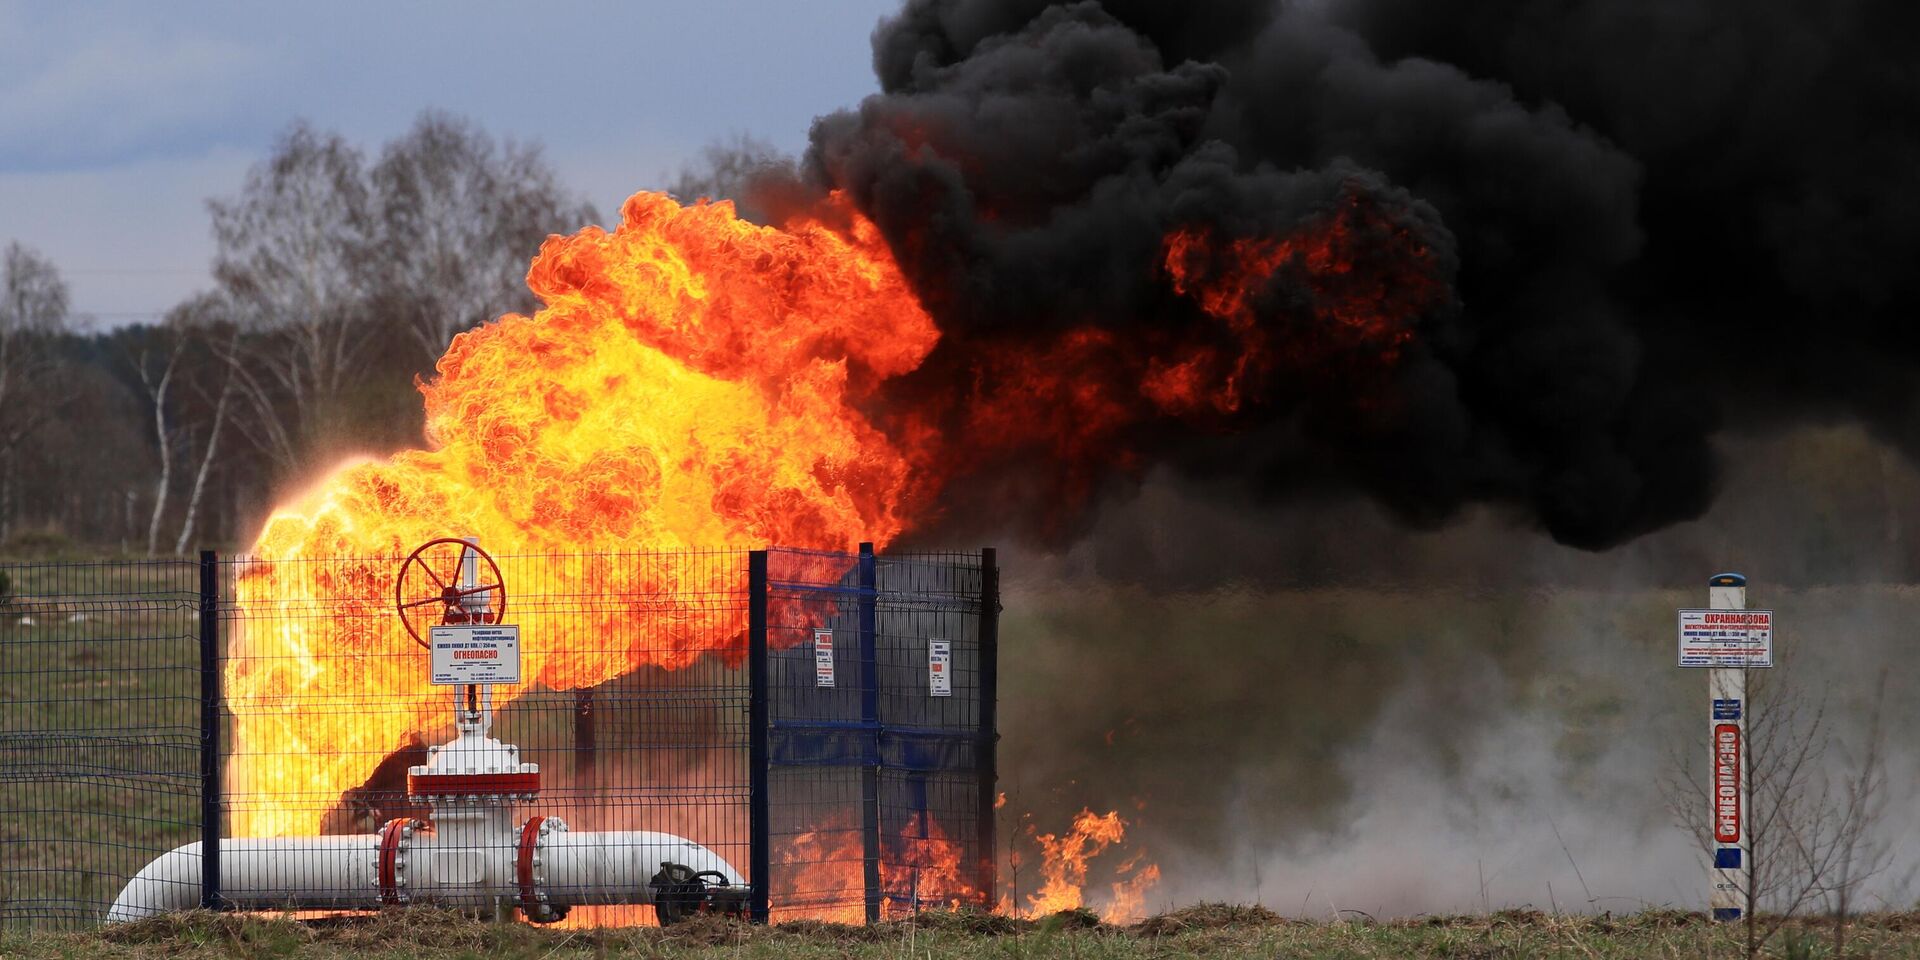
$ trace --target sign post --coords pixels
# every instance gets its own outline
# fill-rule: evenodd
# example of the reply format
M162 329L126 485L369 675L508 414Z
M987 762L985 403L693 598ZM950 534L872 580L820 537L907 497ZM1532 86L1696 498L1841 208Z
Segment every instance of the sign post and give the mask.
M1709 608L1679 610L1679 666L1707 668L1709 692L1710 792L1713 855L1710 871L1710 907L1714 920L1738 921L1747 909L1751 865L1750 810L1751 791L1747 731L1751 711L1746 692L1747 669L1772 667L1772 611L1746 611L1745 576L1728 572L1709 579Z

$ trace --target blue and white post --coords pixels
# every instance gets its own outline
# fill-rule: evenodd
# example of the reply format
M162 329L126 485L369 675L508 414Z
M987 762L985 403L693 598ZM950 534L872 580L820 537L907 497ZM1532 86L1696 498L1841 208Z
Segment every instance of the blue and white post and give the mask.
M1750 794L1747 730L1746 666L1717 665L1709 669L1711 766L1712 848L1710 907L1714 920L1738 921L1748 908L1751 855L1749 829ZM1710 579L1709 609L1713 611L1742 611L1746 609L1745 576L1726 572Z

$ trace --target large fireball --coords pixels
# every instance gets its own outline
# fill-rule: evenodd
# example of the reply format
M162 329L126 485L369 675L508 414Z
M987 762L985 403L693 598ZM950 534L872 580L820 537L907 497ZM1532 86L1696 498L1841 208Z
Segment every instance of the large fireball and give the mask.
M806 218L777 229L740 221L728 202L682 207L665 196L640 193L627 202L616 231L593 228L545 244L528 279L547 306L531 317L509 316L458 337L438 365L439 377L424 385L429 449L347 466L270 517L236 592L249 617L238 634L227 688L237 719L231 771L235 792L269 802L233 811L240 835L316 834L327 802L364 781L374 761L440 720L445 705L426 680L399 625L375 599L391 596L397 557L434 536L470 535L501 552L583 555L551 566L549 593L627 598L665 625L672 642L593 656L555 652L605 645L568 643L574 636L622 637L599 622L629 615L611 606L593 614L522 607L512 618L541 641L526 650L527 680L559 689L596 685L647 664L678 667L715 645L699 584L634 581L691 574L660 567L595 563L590 554L780 546L842 549L864 539L885 545L903 529L899 508L914 481L906 455L851 405L855 393L919 363L939 337L871 226L830 197L822 213L836 224ZM365 703L370 696L401 709L321 711L301 705ZM360 563L300 564L313 558L370 558Z

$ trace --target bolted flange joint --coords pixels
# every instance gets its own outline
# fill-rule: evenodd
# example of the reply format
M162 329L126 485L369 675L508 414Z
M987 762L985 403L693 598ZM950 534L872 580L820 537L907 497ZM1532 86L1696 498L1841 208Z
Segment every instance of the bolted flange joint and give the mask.
M416 832L430 830L432 825L424 821L412 818L395 818L387 822L380 830L375 864L374 879L383 903L393 905L406 904L410 899L405 890L405 852Z
M570 908L566 905L553 905L544 888L546 881L542 851L549 836L569 830L565 821L557 817L533 816L522 825L516 851L515 868L520 908L528 921L536 923L551 923L564 919Z

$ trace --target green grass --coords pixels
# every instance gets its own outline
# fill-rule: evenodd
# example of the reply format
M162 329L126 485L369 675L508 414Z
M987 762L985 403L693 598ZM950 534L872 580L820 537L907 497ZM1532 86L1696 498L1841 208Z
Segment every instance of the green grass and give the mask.
M313 921L197 913L166 917L92 933L0 938L0 957L34 960L71 957L372 958L543 960L552 957L632 957L743 960L747 958L1072 958L1076 960L1140 960L1178 957L1343 960L1378 958L1692 958L1741 956L1740 927L1709 923L1697 914L1651 912L1623 917L1556 916L1514 910L1485 917L1427 918L1384 923L1288 921L1259 908L1200 905L1120 929L1093 923L1090 914L1066 914L1035 921L941 914L865 928L805 923L762 928L706 917L671 929L566 930L474 921L446 912L410 908L345 919ZM1849 956L1920 957L1920 918L1908 913L1863 916L1848 925ZM1831 958L1831 926L1809 921L1791 926L1764 951L1771 957Z
M197 632L197 570L189 563L104 562L86 565L35 563L6 566L13 595L0 609L0 768L7 776L0 794L0 845L8 859L0 869L0 923L59 922L111 900L130 875L158 853L198 837L200 683Z
M1209 767L1261 760L1276 769L1272 821L1256 827L1279 836L1292 820L1339 809L1338 751L1325 746L1370 728L1380 704L1376 671L1443 670L1482 655L1506 659L1515 699L1559 718L1562 751L1574 771L1637 715L1696 703L1700 678L1671 667L1671 609L1698 600L1698 591L1579 591L1476 597L1435 590L1390 593L1326 589L1253 595L1141 597L1118 593L1032 595L1011 604L1003 629L1002 770L1046 770L1049 787L1072 780L1107 800L1139 790L1209 808L1220 802ZM0 772L0 855L0 925L16 934L40 912L28 899L66 899L99 912L152 855L198 838L198 668L194 565L120 562L99 566L9 564L16 600L0 609ZM1637 922L1555 919L1516 929L1482 923L1233 927L1229 934L1181 929L1146 938L1104 930L1077 932L1025 929L1015 936L968 939L948 930L911 929L910 938L931 935L953 955L1022 955L1020 944L1050 942L1093 956L1177 941L1221 955L1302 956L1419 956L1588 955L1570 944L1623 943L1610 956L1718 943L1719 929L1683 924L1647 943ZM1785 589L1769 600L1826 651L1895 649L1920 616L1920 588ZM348 933L309 927L234 928L222 917L182 935L207 938L296 937L292 950L323 950ZM1191 703L1241 703L1251 735L1223 743L1199 739L1217 720ZM1165 656L1166 637L1199 636L1239 657L1234 671L1202 658ZM741 951L812 951L812 940L792 932L754 931L733 945ZM525 936L530 955L580 949L561 932L509 928L461 937ZM1538 635L1576 629L1588 660L1545 659ZM900 944L835 935L833 949L876 957ZM1913 954L1900 921L1868 927ZM1095 680L1063 688L1057 677L1106 671ZM629 931L585 936L591 941L662 935ZM1911 678L1896 677L1895 700L1912 699ZM80 954L106 943L75 934ZM1122 730L1118 747L1101 743L1102 731ZM88 767L151 772L80 775ZM642 952L678 949L670 936ZM1322 783L1328 795L1300 798Z

